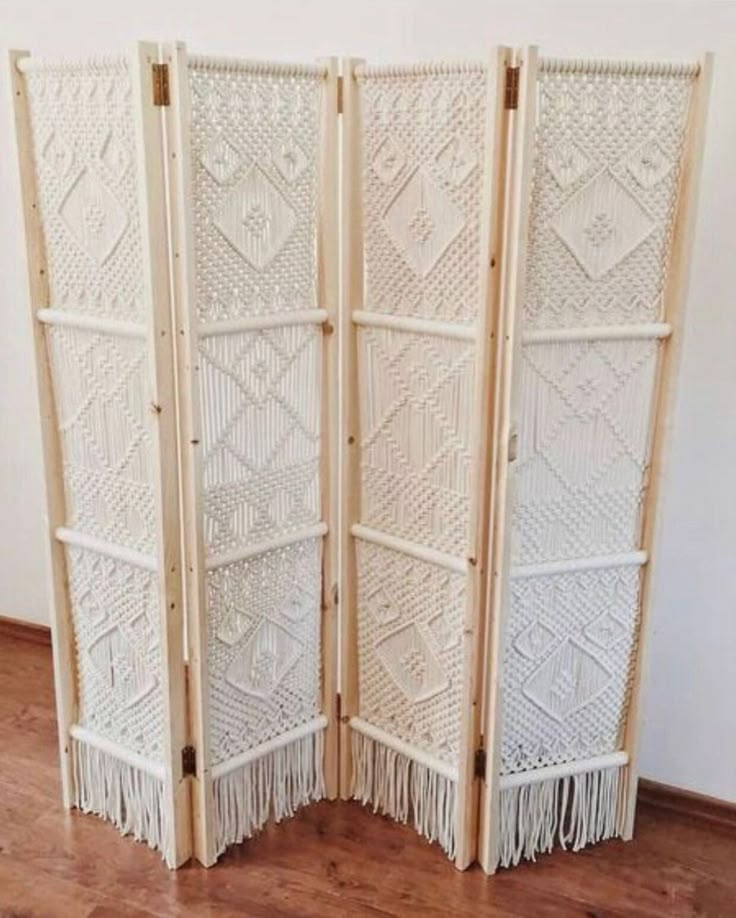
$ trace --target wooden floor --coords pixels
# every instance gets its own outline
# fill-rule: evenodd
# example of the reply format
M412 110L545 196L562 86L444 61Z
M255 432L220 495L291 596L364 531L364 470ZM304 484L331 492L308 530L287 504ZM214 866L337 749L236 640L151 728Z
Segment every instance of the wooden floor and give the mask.
M0 916L92 916L187 915L292 916L397 915L608 916L619 915L736 916L736 831L642 804L634 843L609 842L575 855L559 852L488 879L477 867L461 875L437 849L417 837L412 830L376 816L353 804L319 804L229 853L210 871L191 865L170 873L154 851L119 836L114 828L92 817L66 813L60 808L50 648L5 636L0 639Z

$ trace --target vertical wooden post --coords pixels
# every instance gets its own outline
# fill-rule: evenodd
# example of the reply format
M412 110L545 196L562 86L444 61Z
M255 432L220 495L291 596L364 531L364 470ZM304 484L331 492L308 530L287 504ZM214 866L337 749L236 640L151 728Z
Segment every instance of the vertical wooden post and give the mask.
M204 866L212 866L216 861L208 723L207 658L207 602L203 520L201 408L199 394L199 368L193 220L190 136L190 93L187 50L183 43L164 45L163 60L168 65L171 103L166 109L167 145L170 203L180 429L179 458L181 470L184 561L187 599L187 667L188 737L196 752L197 768L192 780L192 815L194 855Z
M172 847L165 854L169 867L177 867L191 856L191 839L189 786L182 769L182 751L187 739L183 602L180 540L181 536L175 393L174 348L172 337L172 295L169 270L169 237L167 223L163 113L153 102L153 64L159 62L159 47L152 43L138 43L131 57L131 74L138 160L141 165L140 205L144 272L143 282L148 348L150 399L156 418L153 439L158 466L155 487L157 510L157 561L161 631L162 679L165 725L166 804L172 823Z
M74 645L64 545L54 537L56 529L65 525L66 517L62 459L45 328L36 318L36 311L50 307L47 265L33 167L33 150L30 117L25 80L17 65L20 59L28 56L28 51L10 50L9 55L9 84L12 96L25 242L29 313L35 361L34 374L40 416L43 457L43 486L46 510L44 540L47 571L47 584L53 652L55 690L63 803L66 808L73 806L74 792L71 762L69 729L75 720L77 707Z
M459 761L456 867L464 870L475 860L477 848L479 783L475 771L475 755L481 744L481 722L485 620L488 573L488 535L491 474L491 435L493 419L493 366L500 285L500 272L505 161L508 113L504 107L506 69L510 61L510 48L498 47L491 55L488 63L485 146L486 160L481 211L482 217L481 262L483 301L479 309L476 345L471 494L468 539L468 564L465 625L463 630L464 654L464 680L462 698L461 752Z
M346 57L342 61L342 140L341 173L342 184L341 217L342 250L341 255L341 286L342 294L340 332L341 336L340 387L342 406L340 465L341 491L341 571L339 592L341 637L340 644L341 673L340 796L349 800L352 769L351 741L349 717L358 714L357 595L357 568L354 537L350 534L352 525L360 521L360 434L357 332L351 316L363 306L363 244L359 91L354 71L364 61Z
M338 606L339 504L339 346L339 274L338 259L339 255L338 58L327 58L318 62L328 68L324 91L321 138L318 243L318 275L319 307L328 313L323 328L321 394L322 403L320 475L321 493L321 516L328 528L323 544L322 577L322 620L321 635L322 709L328 720L325 730L324 757L324 771L326 794L330 800L338 795L339 775L338 668Z
M528 222L536 111L537 48L529 47L516 53L514 63L519 69L519 89L518 108L512 113L509 128L511 136L505 179L506 197L503 209L501 272L493 375L494 397L493 420L489 437L493 445L491 454L490 551L485 668L486 675L484 720L485 724L486 768L480 803L479 860L486 873L495 872L500 793L499 789L502 724L502 677L506 610L509 602L510 524L513 496L509 447L516 428L520 335L520 323L525 294Z
M701 58L699 72L694 85L688 117L669 267L663 298L663 314L660 320L672 325L672 335L660 344L661 349L655 395L654 420L647 477L648 483L642 522L641 548L646 552L649 559L641 574L641 604L639 645L635 667L633 685L624 737L624 749L629 757L623 818L623 838L631 839L634 827L638 781L638 753L641 724L641 688L646 669L650 627L650 612L654 603L653 552L659 538L659 521L667 471L667 460L676 408L676 395L682 351L683 331L698 200L698 194L713 64L713 54L706 54Z

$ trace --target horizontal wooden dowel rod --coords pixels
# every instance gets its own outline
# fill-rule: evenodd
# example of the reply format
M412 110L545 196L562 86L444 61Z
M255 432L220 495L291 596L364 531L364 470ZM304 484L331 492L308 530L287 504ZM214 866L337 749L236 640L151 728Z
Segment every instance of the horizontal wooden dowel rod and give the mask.
M64 73L84 71L86 73L104 71L115 69L125 72L128 68L128 58L123 55L99 55L75 59L34 57L28 56L19 60L16 65L19 72L24 73L38 72L55 73Z
M324 729L327 725L327 716L321 715L304 724L292 729L245 752L213 767L212 772L212 778L217 779L285 746L291 743Z
M288 62L252 60L217 56L192 54L187 57L190 69L225 71L229 72L250 74L256 76L267 76L289 78L299 77L316 78L327 78L327 67L321 64L292 63Z
M679 77L692 78L698 75L701 66L698 61L680 62L658 62L594 59L539 58L539 69L541 73L607 75Z
M513 579L520 579L582 571L627 566L644 566L648 560L648 554L643 551L585 558L580 558L512 567L510 574Z
M207 337L245 332L250 332L282 327L312 324L320 325L328 319L328 311L320 309L278 313L274 315L258 315L200 324L197 329L198 337Z
M89 550L153 572L157 570L156 558L126 547L107 542L96 537L65 527L58 527L55 532L56 539L64 544Z
M458 769L418 748L411 745L395 736L388 733L376 726L358 717L350 717L350 727L363 735L392 749L400 754L454 782L458 781Z
M531 330L524 333L522 337L522 344L539 344L582 341L613 340L663 339L669 337L672 331L671 325L667 323L642 323L637 324L614 326L593 326L587 327Z
M95 333L106 334L122 337L131 337L144 339L146 335L146 328L142 324L56 309L39 309L36 314L37 320L44 324L74 328Z
M472 325L467 326L456 323L371 312L359 310L352 313L352 320L356 325L383 328L417 334L429 335L465 341L475 341L477 336L476 328Z
M432 61L391 65L360 65L355 70L356 80L389 78L393 79L407 77L438 76L460 74L485 73L487 69L486 63L482 61L466 61L439 60Z
M508 775L500 776L500 791L544 781L561 779L570 776L597 771L607 768L624 766L628 764L629 758L627 753L622 751L612 753L590 758L562 764L549 766Z
M146 758L80 725L74 725L70 726L70 734L77 741L93 747L139 770L144 772L161 781L166 777L165 769L163 765Z
M324 536L328 530L327 523L321 522L311 527L282 535L276 538L257 543L226 553L213 556L206 560L206 569L211 570L219 568L263 554L270 551L286 547L304 541Z
M465 559L450 555L371 528L360 524L354 524L351 528L351 534L358 539L376 544L429 563L461 573L467 573L467 563Z

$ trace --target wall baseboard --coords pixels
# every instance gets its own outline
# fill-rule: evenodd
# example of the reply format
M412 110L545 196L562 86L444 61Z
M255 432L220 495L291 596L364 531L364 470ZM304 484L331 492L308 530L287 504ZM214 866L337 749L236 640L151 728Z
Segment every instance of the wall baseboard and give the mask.
M36 623L16 619L4 616L0 616L0 639L9 638L28 641L42 645L51 646L51 632L50 627Z
M646 779L639 780L637 801L655 807L695 819L707 821L736 831L736 803Z

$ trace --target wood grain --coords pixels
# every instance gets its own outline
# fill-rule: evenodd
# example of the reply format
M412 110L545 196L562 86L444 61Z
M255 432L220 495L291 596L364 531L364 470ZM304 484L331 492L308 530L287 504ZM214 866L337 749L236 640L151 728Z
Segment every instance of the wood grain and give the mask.
M51 650L47 647L6 636L0 642L0 875L0 916L99 918L114 916L297 916L479 916L728 916L736 915L736 830L693 815L698 810L681 813L644 803L640 809L634 842L608 842L577 854L559 852L489 878L477 866L464 873L457 872L441 851L415 835L412 829L375 815L353 803L320 803L227 853L211 871L190 863L174 874L166 870L158 854L128 839L121 839L115 829L97 819L63 811L59 797Z

